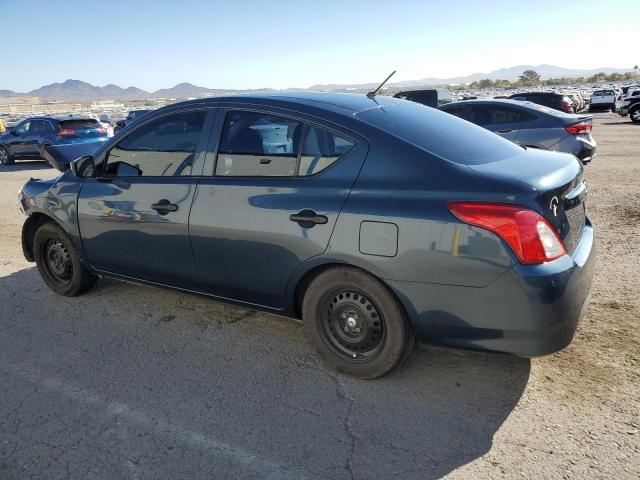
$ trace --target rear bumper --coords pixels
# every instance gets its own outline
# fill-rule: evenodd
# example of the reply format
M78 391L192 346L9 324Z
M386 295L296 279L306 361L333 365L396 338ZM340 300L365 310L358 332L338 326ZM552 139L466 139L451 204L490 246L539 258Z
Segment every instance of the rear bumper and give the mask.
M405 306L420 341L454 346L507 352L526 357L546 355L565 348L572 340L578 324L588 307L591 297L591 288L595 255L593 227L588 220L580 242L572 254L542 265L516 265L489 286L481 288L394 281L388 282Z

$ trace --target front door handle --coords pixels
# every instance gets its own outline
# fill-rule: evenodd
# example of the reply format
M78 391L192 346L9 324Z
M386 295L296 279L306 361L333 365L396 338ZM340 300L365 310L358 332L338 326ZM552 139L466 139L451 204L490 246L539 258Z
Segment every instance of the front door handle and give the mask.
M312 227L317 224L325 224L328 222L328 218L326 216L317 214L312 210L308 209L304 209L296 214L293 214L289 217L291 221L298 223L304 228L308 228Z
M500 129L496 131L498 132L496 133L508 133L512 131L512 129Z
M170 212L174 212L178 210L178 205L170 203L168 199L163 199L156 203L151 205L151 208L157 211L161 215L165 215Z

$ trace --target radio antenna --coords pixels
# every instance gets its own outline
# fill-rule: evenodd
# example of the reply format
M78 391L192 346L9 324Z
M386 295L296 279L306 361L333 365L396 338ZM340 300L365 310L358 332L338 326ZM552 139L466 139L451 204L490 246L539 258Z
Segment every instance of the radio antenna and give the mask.
M366 94L367 97L373 99L381 88L385 85L390 78L397 72L394 70L375 90Z

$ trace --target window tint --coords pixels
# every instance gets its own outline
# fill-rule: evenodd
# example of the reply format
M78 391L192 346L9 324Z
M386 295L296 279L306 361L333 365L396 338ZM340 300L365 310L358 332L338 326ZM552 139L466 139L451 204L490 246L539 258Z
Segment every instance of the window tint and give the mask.
M463 106L459 106L457 107L447 108L443 110L448 113L464 119L468 121L472 121L472 113L471 108Z
M43 134L48 132L47 123L49 123L42 120L32 120L28 131L32 134Z
M298 174L303 176L312 175L321 171L328 167L346 153L354 146L353 142L325 129L315 126L308 126L305 131L304 139L298 172Z
M30 131L30 121L26 121L18 125L16 128L17 133L22 134L26 133Z
M104 174L122 176L170 176L191 175L197 147L201 143L206 111L192 111L177 113L161 117L141 126L121 141L109 151Z
M221 142L216 161L216 175L225 176L296 176L296 170L301 143L303 124L297 121L279 116L253 112L239 111L232 111L227 114L223 129Z
M91 128L99 128L100 126L99 122L95 119L76 119L72 120L68 120L60 121L61 128L77 130Z
M474 108L474 123L481 125L496 125L514 123L522 123L526 116L525 112L522 110L503 106L481 105L476 105Z

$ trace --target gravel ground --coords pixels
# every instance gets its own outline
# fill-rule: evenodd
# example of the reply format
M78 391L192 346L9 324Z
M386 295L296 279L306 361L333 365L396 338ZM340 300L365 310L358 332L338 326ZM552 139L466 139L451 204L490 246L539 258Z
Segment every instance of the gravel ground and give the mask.
M0 479L238 478L401 479L567 478L640 479L640 377L639 372L640 254L632 240L640 235L640 127L614 114L597 115L593 132L599 142L599 155L585 171L589 184L588 211L596 227L598 258L593 303L570 347L553 356L528 360L505 355L425 347L413 353L403 367L379 381L358 381L327 371L312 353L298 322L177 292L103 280L90 294L69 299L56 296L43 285L34 266L23 259L20 246L21 215L16 202L18 188L28 177L51 177L56 173L39 162L21 162L0 172Z

